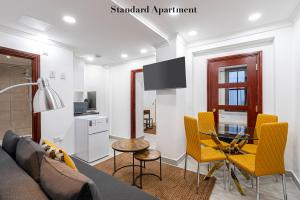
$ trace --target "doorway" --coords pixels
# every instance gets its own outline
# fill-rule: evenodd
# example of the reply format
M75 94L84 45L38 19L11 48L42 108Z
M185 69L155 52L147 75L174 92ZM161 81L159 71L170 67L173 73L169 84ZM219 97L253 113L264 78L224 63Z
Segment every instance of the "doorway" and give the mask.
M255 53L242 54L230 56L208 59L208 73L207 77L208 83L207 82L208 98L207 100L208 104L208 111L214 112L215 120L216 124L226 124L232 129L238 128L240 125L253 128L255 125L257 114L262 112L262 52L253 52Z
M131 138L135 138L146 137L149 141L155 140L156 130L156 91L145 91L144 86L143 69L131 70Z
M34 141L39 142L41 135L41 117L40 113L33 113L32 102L34 96L37 90L37 86L28 87L16 88L6 92L6 93L0 95L1 105L8 105L4 109L6 111L1 111L0 118L1 116L0 131L0 140L2 140L3 134L9 129L14 131L20 135L31 135ZM3 89L9 86L21 83L36 82L40 76L40 55L29 53L8 48L0 47L0 69L1 78L0 89Z

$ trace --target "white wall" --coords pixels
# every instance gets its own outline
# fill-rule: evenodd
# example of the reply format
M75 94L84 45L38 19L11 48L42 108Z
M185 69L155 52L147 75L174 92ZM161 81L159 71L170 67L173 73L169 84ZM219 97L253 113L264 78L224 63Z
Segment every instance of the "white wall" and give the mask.
M164 90L157 90L157 108L156 117L157 129L156 133L157 149L161 151L163 158L166 158L176 162L185 154L186 147L185 140L185 133L184 129L183 122L186 107L186 91L185 87L180 89ZM183 40L180 36L176 36L175 38L170 41L168 45L160 47L156 49L157 62L175 58L185 56L186 50L185 44Z
M293 48L294 52L293 57L294 55L294 65L296 69L296 97L295 111L296 111L294 116L296 120L296 127L295 129L296 131L294 135L293 155L293 162L294 160L293 167L294 171L299 181L300 179L300 108L299 104L300 100L300 76L299 78L300 72L300 22L300 17L297 17L299 18L295 21L294 30L294 39L293 44L294 44Z
M108 75L108 69L102 66L90 65L86 65L84 68L84 90L87 91L96 91L97 98L96 101L97 110L101 115L105 115L108 116L109 111L108 86L109 88Z
M86 65L83 59L82 59L75 57L74 58L74 90L77 91L83 91L84 89L84 80L85 82L84 76L84 72Z
M109 71L109 81L110 93L109 95L110 109L111 135L118 137L125 138L130 138L131 129L130 126L130 73L132 69L139 69L143 67L143 65L154 63L156 62L154 55L153 57L141 58L143 59L129 61L124 63L113 65L108 67Z
M57 79L50 79L50 83L52 87L56 90L61 97L65 105L64 109L42 113L41 117L42 119L41 123L42 131L41 138L47 138L51 140L55 137L63 137L63 140L61 144L64 149L70 153L74 153L74 134L73 111L73 52L70 50L50 44L46 44L41 42L12 35L5 33L0 33L0 46L24 51L41 55L41 67L40 65L41 73L41 77L48 77L50 71L55 71ZM58 76L62 73L66 73L66 80L61 80ZM47 53L49 55L42 55L43 53Z

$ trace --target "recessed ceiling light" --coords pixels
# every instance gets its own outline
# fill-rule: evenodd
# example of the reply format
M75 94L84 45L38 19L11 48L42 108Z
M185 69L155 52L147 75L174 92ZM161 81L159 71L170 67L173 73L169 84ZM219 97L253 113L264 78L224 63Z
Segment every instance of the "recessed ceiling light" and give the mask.
M188 33L189 36L193 36L197 35L197 32L193 30Z
M144 54L148 52L148 50L146 49L142 49L141 48L140 53Z
M12 57L7 55L6 58L9 59Z
M123 53L122 55L121 53L121 57L124 58L128 58L128 54Z
M248 18L249 21L256 21L262 17L262 14L260 13L255 13L251 14Z
M94 61L94 57L90 56L88 56L87 55L86 60L91 62Z
M63 16L63 20L67 23L71 24L75 24L76 23L76 19L74 17L70 16Z

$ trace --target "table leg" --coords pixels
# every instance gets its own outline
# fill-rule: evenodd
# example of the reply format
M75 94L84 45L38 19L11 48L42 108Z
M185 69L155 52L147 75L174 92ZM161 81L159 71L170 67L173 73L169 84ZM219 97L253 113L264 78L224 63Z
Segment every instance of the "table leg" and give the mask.
M162 169L161 156L160 159L160 180L162 180Z
M231 175L232 178L235 184L237 189L242 196L245 196L245 194L241 186L239 181L236 176L233 169L230 169Z
M219 163L215 163L212 168L211 168L207 174L203 179L204 180L206 180L211 177L214 172L219 169L224 165L224 162L217 162Z
M114 168L113 177L116 171L116 153L114 149Z
M132 181L132 185L136 185L134 183L134 168L135 168L134 164L135 166L134 161L134 152L133 155L133 161L132 159L133 163L133 170Z
M143 174L142 169L143 168L142 163L144 162L140 161L140 187L142 190L142 172Z

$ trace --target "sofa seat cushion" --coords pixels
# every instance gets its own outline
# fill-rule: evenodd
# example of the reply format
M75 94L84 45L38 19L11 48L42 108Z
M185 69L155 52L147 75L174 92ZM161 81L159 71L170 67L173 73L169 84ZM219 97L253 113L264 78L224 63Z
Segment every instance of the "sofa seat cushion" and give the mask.
M3 138L2 145L2 147L14 160L16 155L16 150L17 144L20 138L20 137L10 130L7 130Z
M44 153L44 151L41 146L30 139L28 138L20 138L20 139L17 145L16 154L16 161L19 165L21 167L36 181L39 181L40 175L40 167Z
M40 182L41 186L45 192L51 199L60 200L103 200L94 182L89 178L79 172L72 169L63 163L52 159L46 156L44 156L41 167L40 178Z
M44 192L42 190L40 186L21 168L17 164L1 147L0 150L0 199L7 200L44 200L48 199Z

